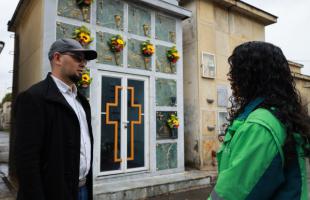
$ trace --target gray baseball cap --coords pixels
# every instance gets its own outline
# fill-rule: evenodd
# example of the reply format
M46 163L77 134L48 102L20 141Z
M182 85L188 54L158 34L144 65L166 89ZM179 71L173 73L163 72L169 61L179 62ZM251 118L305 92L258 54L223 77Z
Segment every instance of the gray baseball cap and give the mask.
M62 38L64 39L59 39L54 42L51 46L48 54L49 60L52 60L54 53L57 52L61 53L68 52L80 52L84 54L86 60L92 60L97 58L97 52L94 50L87 49L83 48L81 44L77 41L73 39L67 38Z

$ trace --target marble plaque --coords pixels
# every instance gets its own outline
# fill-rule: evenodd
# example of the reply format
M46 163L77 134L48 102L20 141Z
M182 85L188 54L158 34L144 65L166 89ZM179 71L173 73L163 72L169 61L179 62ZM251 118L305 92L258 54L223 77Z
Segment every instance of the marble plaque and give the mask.
M59 22L57 22L56 25L56 39L65 38L72 38L72 34L76 28L79 28L76 26L72 25Z
M76 19L81 21L90 22L90 6L87 6L81 7L77 5L76 0L58 0L57 14L60 16Z
M176 64L174 63L170 63L168 59L166 54L168 49L171 49L168 47L157 45L156 45L156 70L157 72L170 73L176 73Z
M152 58L153 57L144 57L141 52L141 43L142 45L143 41L141 41L133 39L129 39L128 42L128 67L131 68L136 68L148 70L151 70Z
M115 53L111 52L109 47L108 42L113 35L108 33L102 32L97 32L96 35L96 49L98 54L97 61L99 63L112 65L121 66L123 65L123 52L117 53Z
M156 105L159 106L171 106L175 107L177 103L177 102L176 93L177 95L176 88L176 82L175 80L163 79L158 78L156 81Z
M155 30L156 38L157 39L169 42L175 43L176 41L176 20L172 18L156 13L156 26Z
M128 12L128 32L131 33L142 36L150 37L151 35L151 12L148 11L134 6L129 5Z
M123 1L119 0L95 0L97 4L97 14L96 19L97 25L98 25L109 28L119 30L123 30L124 18L124 6Z
M176 112L164 111L160 111L156 112L156 138L159 139L168 139L172 138L171 135L171 131L168 125L167 124L167 120L171 114L173 114L177 115Z
M177 143L167 143L165 144L157 144L156 151L156 161L157 170L163 170L168 169L177 168Z

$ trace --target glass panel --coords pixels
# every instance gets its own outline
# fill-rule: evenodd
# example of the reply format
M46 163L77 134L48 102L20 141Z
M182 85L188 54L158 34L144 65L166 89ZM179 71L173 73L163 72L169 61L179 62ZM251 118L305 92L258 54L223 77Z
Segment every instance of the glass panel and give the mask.
M76 0L59 0L58 3L58 15L83 21L90 22L90 6L81 7L81 8L77 5Z
M146 10L132 6L129 6L128 13L128 24L128 32L142 36L150 36L151 32L151 13Z
M159 106L176 106L177 101L176 96L176 82L175 80L163 79L157 79L156 82L156 105Z
M165 16L164 15L156 14L156 39L162 40L175 43L176 41L176 20L173 19Z
M177 144L175 143L167 143L165 144L157 144L156 152L157 170L162 170L166 169L177 168Z
M97 24L108 28L119 30L123 30L124 15L123 12L124 8L123 6L123 2L119 0L96 0L97 4Z
M144 81L132 80L128 80L128 122L129 122L127 130L127 156L129 159L127 162L127 168L131 168L144 167L144 140L145 142L144 133ZM133 137L133 142L131 138L131 137Z
M216 69L215 63L215 59L214 55L206 53L203 53L202 63L203 65L203 76L206 77L214 78L216 76L215 72L216 74L215 67Z
M177 115L177 113L176 112L172 112L160 111L161 112L156 112L156 133L157 139L173 139L177 138L177 130L179 129L170 129L167 124L167 121L170 115L173 114Z
M97 60L97 62L105 64L115 65L122 66L123 64L123 52L113 54L115 53L111 52L109 47L108 42L113 35L108 33L101 32L97 32L96 37L96 47L98 55Z
M227 107L228 105L228 90L226 86L218 86L217 89L217 102L218 106L223 107Z
M79 28L76 26L72 25L59 22L57 22L56 33L56 39L65 38L72 38L72 34L76 28Z
M170 63L168 59L167 58L166 54L169 47L162 46L158 45L156 45L156 71L158 72L171 73L175 73L176 71L176 65L174 63Z
M221 134L225 134L225 131L227 127L229 122L228 123L227 116L228 118L228 113L226 112L219 112L218 115L219 115L218 120L219 120L218 123L218 128L219 132L217 133Z
M120 169L120 163L117 159L120 159L121 155L121 134L120 130L121 108L121 90L116 88L115 86L121 86L121 78L102 77L102 100L101 104L102 108L101 121L101 162L100 167L101 171L105 171L118 170ZM115 152L115 147L117 147L117 152ZM119 91L115 94L115 90ZM115 138L115 134L117 134L117 138ZM115 100L118 96L118 101Z
M141 45L142 41L140 41L133 39L129 39L128 42L128 67L132 68L136 68L143 69L151 70L151 57L145 58L141 53Z

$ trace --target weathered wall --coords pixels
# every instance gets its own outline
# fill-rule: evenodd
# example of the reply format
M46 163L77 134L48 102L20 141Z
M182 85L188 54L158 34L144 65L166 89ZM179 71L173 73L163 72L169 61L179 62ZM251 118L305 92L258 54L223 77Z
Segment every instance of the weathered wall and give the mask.
M302 64L296 63L289 61L289 66L295 81L297 90L299 91L303 105L307 108L309 114L310 116L310 76L301 74L301 69L303 66Z
M306 108L308 111L309 116L310 114L310 76L300 75L302 76L295 77L295 79L296 87L299 92L301 96L301 99L303 104Z
M218 137L219 130L218 117L218 112L222 111L226 111L226 107L218 107L217 102L217 87L226 87L229 94L230 92L230 86L226 74L228 73L229 67L227 60L234 48L241 43L252 40L264 41L265 37L265 26L257 20L228 9L210 0L197 0L195 1L186 1L181 5L192 11L194 15L190 23L186 20L183 27L184 37L184 79L185 125L185 158L188 163L194 163L195 167L207 169L211 170L215 170L215 163L214 154L217 150L219 146ZM216 75L214 79L206 78L202 78L202 52L206 52L215 55L216 71ZM208 98L214 101L211 103L206 101ZM197 152L199 155L199 162L197 162Z
M192 1L186 4L186 8L192 11L192 18L183 21L183 52L184 60L183 58L184 77L183 81L184 87L184 131L185 162L187 166L199 166L200 164L199 144L200 140L199 129L199 100L198 96L199 90L198 82L199 76L197 59L198 55L197 48L198 44L197 29L197 9L195 1Z
M42 32L43 6L43 1L39 0L33 0L28 3L27 10L20 19L18 23L16 33L19 37L19 47L23 48L19 48L18 74L19 79L17 85L18 83L18 93L26 89L35 83L41 80L42 60L42 56L47 56L42 54L42 50L43 36Z

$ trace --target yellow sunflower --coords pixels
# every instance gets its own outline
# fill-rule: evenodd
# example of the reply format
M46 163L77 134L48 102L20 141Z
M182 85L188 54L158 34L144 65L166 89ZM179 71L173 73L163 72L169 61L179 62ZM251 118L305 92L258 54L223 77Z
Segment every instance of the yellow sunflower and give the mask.
M89 35L83 32L81 33L80 33L79 37L81 38L79 39L86 43L89 43L91 39Z
M82 81L88 83L90 80L90 78L88 74L83 74L82 77Z
M179 57L178 53L172 53L172 54L175 58L179 58Z
M121 45L125 44L124 43L123 40L119 39L117 39L117 43Z

